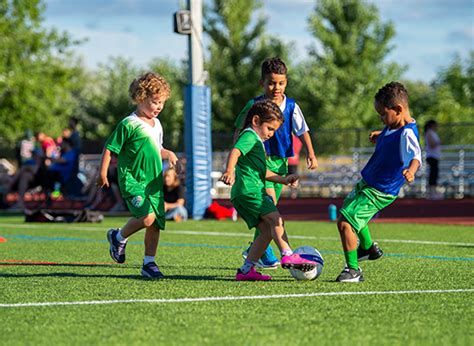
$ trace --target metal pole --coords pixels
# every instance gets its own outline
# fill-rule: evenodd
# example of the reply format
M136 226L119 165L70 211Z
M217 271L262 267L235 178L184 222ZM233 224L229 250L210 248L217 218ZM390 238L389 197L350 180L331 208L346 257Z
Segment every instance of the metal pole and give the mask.
M189 61L190 65L189 74L190 72L189 79L191 85L196 85L200 86L204 85L205 80L204 76L203 57L202 32L202 0L188 0L188 7L190 11L192 30L189 36Z

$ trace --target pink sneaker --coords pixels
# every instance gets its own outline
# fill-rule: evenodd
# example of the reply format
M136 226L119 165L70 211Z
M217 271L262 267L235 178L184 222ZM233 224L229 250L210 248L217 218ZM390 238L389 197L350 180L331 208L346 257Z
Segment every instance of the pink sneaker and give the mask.
M246 274L242 273L239 268L237 271L236 277L236 281L267 281L271 280L271 276L262 274L256 271L254 267Z
M287 269L291 268L300 269L304 271L308 271L313 269L316 267L317 263L313 261L305 259L298 254L293 253L295 254L283 256L281 260L281 264L282 268Z

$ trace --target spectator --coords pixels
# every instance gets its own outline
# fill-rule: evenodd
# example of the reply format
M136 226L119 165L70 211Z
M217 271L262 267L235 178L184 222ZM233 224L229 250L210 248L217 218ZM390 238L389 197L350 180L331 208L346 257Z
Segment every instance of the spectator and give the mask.
M165 217L167 220L172 219L178 222L183 220L187 220L188 216L187 210L184 206L185 202L184 193L184 188L181 184L177 174L176 170L172 169L167 169L164 174L164 191Z
M82 147L82 140L79 132L77 128L79 121L80 120L76 117L70 117L68 126L71 132L70 133L69 138L71 141L72 145L72 149L73 149L79 154L81 153Z
M72 141L68 138L64 138L61 144L61 154L59 158L53 159L47 158L45 162L47 168L44 176L42 180L42 185L46 191L52 191L55 183L66 184L73 175L78 172L76 170L77 156L78 156L77 152L73 150Z
M426 160L429 166L428 189L427 198L434 200L442 199L443 196L437 190L438 181L439 173L439 161L441 157L441 141L436 131L438 127L438 123L434 120L429 120L425 125L424 129L425 131L425 140Z
M24 134L23 138L17 143L16 152L17 159L19 168L25 164L31 164L34 160L33 156L35 148L35 139L33 135L31 130L27 129Z

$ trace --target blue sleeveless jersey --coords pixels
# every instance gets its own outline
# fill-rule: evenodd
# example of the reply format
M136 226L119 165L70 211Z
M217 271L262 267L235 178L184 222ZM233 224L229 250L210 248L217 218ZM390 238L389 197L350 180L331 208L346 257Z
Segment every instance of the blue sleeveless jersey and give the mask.
M295 100L286 96L286 106L283 112L284 119L284 123L280 127L275 133L274 136L264 142L265 147L267 155L272 156L276 156L284 158L290 157L294 156L293 149L292 130L292 119L295 107ZM253 99L255 101L261 101L266 96L262 95Z
M402 172L404 169L400 149L400 140L403 130L410 127L414 132L418 140L419 138L418 130L415 122L404 126L388 136L384 136L389 127L385 127L377 139L375 151L362 171L361 175L368 185L380 191L390 195L397 196L405 181Z

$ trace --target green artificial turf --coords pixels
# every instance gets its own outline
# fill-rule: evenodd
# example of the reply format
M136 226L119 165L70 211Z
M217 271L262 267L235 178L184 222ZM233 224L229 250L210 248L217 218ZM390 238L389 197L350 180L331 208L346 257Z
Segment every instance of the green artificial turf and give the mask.
M336 224L325 222L287 222L286 226L293 248L304 245L310 245L320 250L325 260L324 272L316 281L296 282L285 269L267 270L274 280L264 283L234 282L235 271L242 263L241 253L253 235L242 222L193 221L167 224L167 231L162 232L157 261L167 278L160 281L145 280L139 276L143 252L143 232L133 235L127 247L127 261L124 265L115 264L108 255L107 228L121 226L127 218L106 218L102 224L53 224L23 223L22 217L0 217L0 234L7 242L0 242L0 298L1 344L10 345L146 344L155 345L371 345L463 345L474 344L473 298L474 228L462 226L376 223L371 226L372 235L386 254L381 260L361 262L366 282L354 284L333 282L344 265ZM84 302L84 304L40 306L33 305L41 302ZM192 298L223 298L227 300L192 300ZM108 304L96 304L112 300L133 300ZM10 305L29 303L33 306ZM153 300L145 302L136 302L140 299Z

